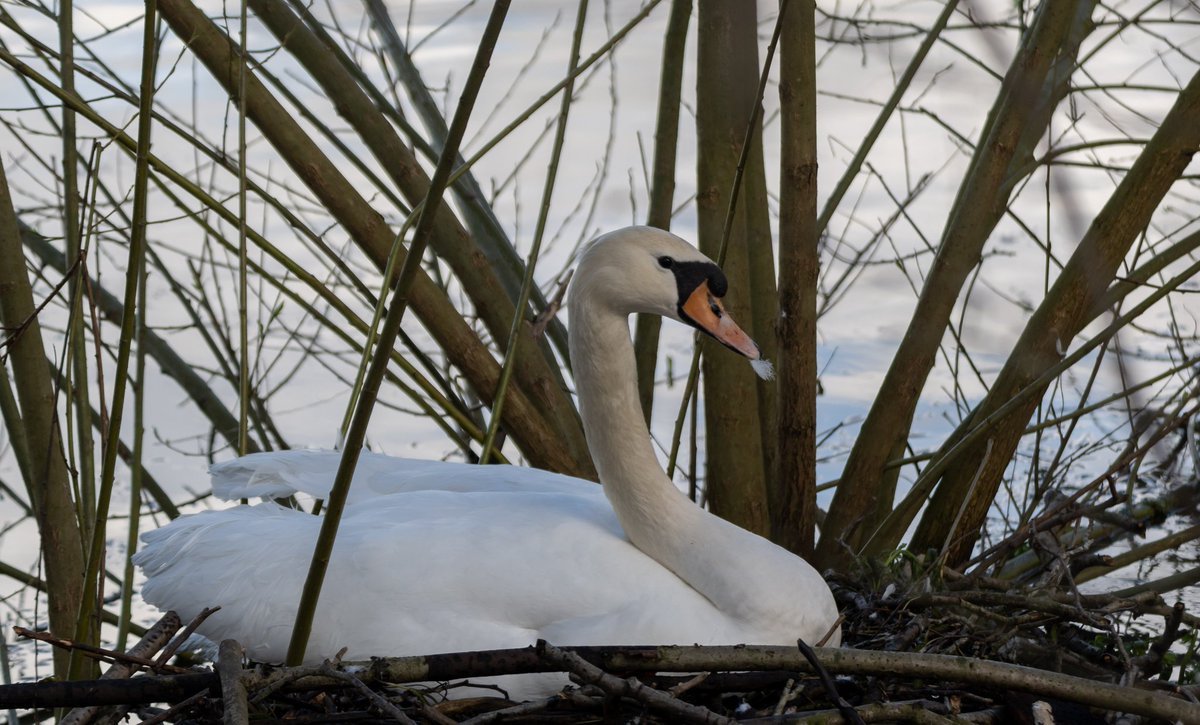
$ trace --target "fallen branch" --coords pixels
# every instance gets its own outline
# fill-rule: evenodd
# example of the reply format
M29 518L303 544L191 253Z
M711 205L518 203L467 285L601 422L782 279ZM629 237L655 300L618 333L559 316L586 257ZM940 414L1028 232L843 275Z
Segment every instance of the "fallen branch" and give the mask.
M80 707L94 705L128 705L152 702L182 700L200 691L219 688L218 676L211 672L156 676L140 676L125 680L57 681L43 681L0 686L0 708L49 709L61 707Z
M326 660L321 667L321 671L325 676L345 682L359 690L379 711L389 716L393 719L405 725L416 725L416 723L405 714L393 703L374 691L361 680L353 675L335 668L333 661Z
M1104 709L1164 719L1200 722L1200 705L1167 695L1011 664L966 657L906 652L885 652L837 648L817 648L816 653L821 663L833 674L887 675L956 682L1054 697ZM796 649L770 646L690 647L667 646L659 647L589 647L571 648L582 658L606 671L635 672L694 672L716 670L787 670L811 673L813 669ZM365 664L377 680L387 682L413 682L487 676L499 672L487 667L503 661L505 674L546 671L532 648L403 658L383 658Z
M806 660L816 673L829 699L836 707L846 722L852 725L864 725L862 717L855 710L841 695L832 676L820 663L813 648L801 639L797 639L797 647Z
M1000 722L999 717L1002 713L999 709L979 711L987 716L987 720L975 719L980 713L973 713L965 717L953 712L945 703L926 700L907 701L866 704L853 709L858 722L952 723L956 725L965 722ZM838 725L849 722L838 708L792 715L751 718L739 721L740 725L772 725L776 723L802 723L806 725Z
M169 644L156 656L154 661L156 668L167 666L168 661L208 617L220 610L220 606L211 608L205 608L191 620L183 630L179 631Z
M527 702L510 707L478 715L467 720L462 721L461 725L488 725L492 723L542 712L559 702L561 698L557 696Z
M948 594L938 593L923 594L912 600L908 605L914 608L935 608L960 607L967 608L966 604L983 605L983 610L976 612L990 618L1002 617L997 607L1011 607L1041 613L1070 621L1080 621L1094 627L1106 627L1108 622L1094 613L1064 602L1060 602L1050 598L1031 594L1013 594L985 591L959 591Z
M195 705L201 700L205 698L208 694L207 689L202 689L191 696L173 705L169 708L163 710L153 717L142 721L142 725L157 725L162 722L170 721L174 722L173 718Z
M1146 654L1134 661L1136 670L1143 672L1150 677L1159 677L1162 669L1164 657L1180 634L1179 630L1185 611L1183 602L1176 602L1166 619L1164 629L1158 640L1151 644Z

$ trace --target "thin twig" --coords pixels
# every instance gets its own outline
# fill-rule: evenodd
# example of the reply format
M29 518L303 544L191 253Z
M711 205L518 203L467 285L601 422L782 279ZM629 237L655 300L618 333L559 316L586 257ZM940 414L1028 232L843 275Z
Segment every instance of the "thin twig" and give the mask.
M865 725L861 717L849 703L843 698L838 690L835 682L830 674L821 664L811 646L801 639L797 639L797 647L815 671L824 688L827 695L848 723L852 725Z
M158 666L163 666L209 616L220 610L220 606L204 609L191 620L187 626L177 634L173 640L163 649L155 659Z
M13 630L17 635L31 639L46 642L57 648L69 651L77 651L88 657L109 662L121 662L142 667L176 673L186 673L187 669L169 665L162 665L150 659L111 650L55 636L48 632L38 632L19 626L14 626Z
M373 705L394 719L406 725L416 725L414 721L407 716L394 704L373 690L358 678L348 673L335 668L330 661L326 660L320 667L321 674L350 684L367 697Z
M574 273L574 269L570 269L559 284L555 295L541 312L533 323L532 330L533 337L537 338L543 335L547 326L560 310L567 290Z
M348 494L351 480L364 444L368 425L407 306L411 286L416 278L451 171L451 166L456 157L511 0L496 0L452 122L450 132L434 173L389 307L352 421L345 438L342 457L334 482L300 601L288 651L287 662L294 666L303 662L321 589Z
M589 663L577 654L557 648L544 640L538 640L537 651L539 657L577 676L585 683L597 686L610 694L634 698L651 708L667 714L677 721L710 725L733 725L736 721L713 712L706 708L677 700L668 694L650 687L633 678L625 679L609 674Z

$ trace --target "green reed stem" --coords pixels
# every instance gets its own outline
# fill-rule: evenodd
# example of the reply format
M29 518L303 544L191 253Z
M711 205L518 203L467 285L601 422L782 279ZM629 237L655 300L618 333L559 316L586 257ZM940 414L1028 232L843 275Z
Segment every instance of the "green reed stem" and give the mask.
M569 80L563 88L560 110L556 125L555 137L547 172L533 240L514 313L506 351L479 462L484 465L490 461L502 418L503 406L511 377L522 325L526 324L525 315L533 285L533 276L538 260L543 239L566 132L568 118L573 96L573 91L587 9L587 0L580 0L578 7L567 76Z
M92 620L98 604L97 599L103 568L106 521L113 487L128 376L135 317L134 310L145 256L150 136L152 127L151 107L153 100L156 63L155 42L156 0L146 0L145 6L140 104L134 190L133 228L130 243L125 288L124 309L117 351L117 359L109 426L105 439L95 521L86 567L83 596L75 635L76 641L91 642Z
M416 225L413 238L396 286L346 439L344 448L300 602L287 656L287 663L294 666L303 662L320 593L354 472L364 443L368 424L408 302L408 291L415 278L431 234L435 217L450 178L451 170L508 10L511 0L496 0L482 37L452 122L448 137L430 182L429 190Z
M137 550L142 500L143 481L145 472L143 465L145 417L146 375L145 369L146 353L145 340L147 327L146 316L147 307L146 296L147 268L143 263L139 271L138 282L135 338L136 342L135 374L136 394L133 403L134 424L133 429L132 456L128 463L131 473L130 505L124 567L123 571L121 604L115 650L124 653L132 618L132 599L134 584L134 567L132 559Z
M247 267L248 252L246 228L247 202L246 86L245 82L249 51L247 43L247 3L242 1L240 9L240 37L243 51L238 56L237 106L238 112L238 159L237 163L238 181L238 315L239 347L239 416L238 455L244 455L249 452L249 417L251 396L250 363L250 349L248 327L248 290Z

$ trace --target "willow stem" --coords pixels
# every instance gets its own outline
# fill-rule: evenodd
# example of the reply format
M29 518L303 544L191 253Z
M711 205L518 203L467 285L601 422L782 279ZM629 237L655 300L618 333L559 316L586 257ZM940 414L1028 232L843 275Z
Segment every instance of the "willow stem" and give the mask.
M294 666L303 662L320 593L354 472L365 440L366 430L408 302L408 291L415 278L431 234L434 220L450 177L451 169L486 72L511 0L497 0L494 5L457 107L446 142L431 180L427 197L423 203L409 251L405 259L363 388L350 426L302 594L288 650L287 663Z
M587 9L587 0L580 0L578 8L567 77L569 81L563 88L560 111L557 121L554 143L546 176L532 247L525 265L525 271L514 314L506 352L492 407L492 411L480 458L480 464L487 464L491 458L502 418L503 406L516 357L522 325L526 324L525 313L533 287L533 277L540 253L565 136L569 112L573 98L573 91Z

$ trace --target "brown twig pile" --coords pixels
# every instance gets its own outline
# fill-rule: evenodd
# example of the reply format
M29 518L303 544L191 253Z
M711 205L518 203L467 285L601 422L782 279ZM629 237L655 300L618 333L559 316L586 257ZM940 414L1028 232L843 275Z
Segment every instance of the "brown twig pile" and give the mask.
M833 582L846 617L843 627L847 648L711 647L627 647L562 649L544 641L527 649L374 660L370 663L325 662L322 666L295 668L246 667L236 642L222 642L215 669L170 667L155 651L171 652L198 622L172 638L181 623L169 614L127 655L89 648L86 654L115 662L112 679L77 683L36 683L0 688L0 707L77 707L66 717L71 723L114 722L130 714L149 722L200 723L290 722L557 723L594 721L659 723L788 722L1103 722L1106 713L1129 713L1143 721L1200 722L1200 687L1172 682L1169 650L1183 639L1195 645L1196 619L1179 604L1165 608L1154 591L1128 596L1070 595L1060 591L1004 591L1001 580L934 575L912 557ZM494 698L447 699L458 688L487 675L564 670L576 684L551 698L512 704L498 691ZM1117 617L1164 614L1162 633L1137 637L1118 633ZM42 634L21 632L72 649L74 644ZM156 673L122 680L142 666ZM1179 671L1194 672L1195 664L1175 662ZM655 672L691 672L700 674L665 676Z
M1119 594L1084 595L1074 591L1016 588L1012 582L987 577L969 578L950 572L935 590L927 578L879 577L869 587L841 578L833 583L846 620L846 646L885 651L915 651L967 656L1025 664L1085 677L1118 680L1135 672L1144 677L1159 675L1164 655L1181 636L1193 631L1200 619L1186 612L1181 602L1167 607L1158 593L1149 590L1126 596ZM1121 634L1119 624L1120 617L1142 617L1159 614L1166 619L1160 636Z

